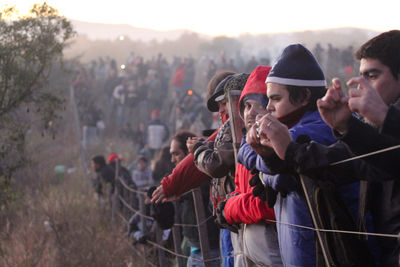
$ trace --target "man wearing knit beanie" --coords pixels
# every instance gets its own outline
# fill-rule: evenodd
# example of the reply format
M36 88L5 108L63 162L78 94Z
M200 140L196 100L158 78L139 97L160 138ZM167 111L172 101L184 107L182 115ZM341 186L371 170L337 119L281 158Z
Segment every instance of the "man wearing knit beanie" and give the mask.
M268 135L272 143L285 143L279 146L273 146L276 153L294 168L299 167L303 173L308 173L312 170L320 169L329 172L342 173L339 175L332 175L329 180L333 182L339 179L346 183L350 183L357 179L367 180L369 188L373 189L373 194L368 194L368 200L374 208L371 212L374 219L374 232L388 234L398 234L400 230L400 211L399 207L400 199L398 177L398 149L391 151L337 165L333 168L326 167L333 163L355 157L355 155L362 155L399 144L398 135L400 131L395 131L399 124L400 119L394 114L399 113L400 101L400 30L392 30L380 34L369 40L360 47L355 55L360 62L360 76L351 78L347 83L349 87L357 84L357 88L350 89L346 95L338 78L332 79L332 86L323 98L318 101L318 108L325 122L335 130L336 136L340 141L330 146L325 146L314 142L301 144L282 142L282 138L278 138L284 131ZM380 266L398 266L400 244L397 239L377 237L381 251ZM352 112L358 112L364 119L352 116ZM369 236L368 243L375 237ZM384 172L378 171L373 167L377 167Z
M281 136L289 136L288 140L294 140L298 142L302 142L311 140L324 145L330 145L335 142L330 127L324 123L317 109L316 103L326 92L324 75L317 61L308 49L298 43L285 48L282 54L270 72L266 80L269 102L267 108L269 113L263 116L250 130L247 136L249 145L259 154L256 161L256 167L263 172L263 179L266 184L278 192L274 208L277 221L287 223L285 224L277 224L278 236L281 255L284 266L297 267L317 266L316 240L314 231L298 227L292 227L286 224L294 224L304 227L314 227L305 197L308 193L318 189L331 193L332 189L336 195L326 203L318 203L318 205L327 205L333 209L332 213L339 211L343 214L349 214L349 210L356 212L358 208L358 198L359 182L341 187L339 186L321 189L318 184L313 184L311 188L301 184L296 169L289 172L282 166L277 156L290 162L291 158L285 158L285 151L274 151L275 145L282 143L271 143L270 138L276 138L275 134L279 132ZM351 259L355 261L373 262L367 249L364 259ZM331 222L341 216L335 214L328 214L335 219L322 217L318 219ZM337 199L347 204L335 206L336 210L328 203L336 203ZM320 174L315 178L323 180L325 174ZM360 266L371 266L367 264L355 265ZM343 266L344 262L337 265ZM286 131L279 131L286 128ZM336 197L339 192L340 197Z

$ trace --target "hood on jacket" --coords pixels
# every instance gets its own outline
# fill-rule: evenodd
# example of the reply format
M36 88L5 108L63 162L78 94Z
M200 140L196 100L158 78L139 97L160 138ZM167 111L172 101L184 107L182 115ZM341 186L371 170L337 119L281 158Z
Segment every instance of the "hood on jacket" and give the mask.
M266 93L267 87L265 81L272 67L266 66L259 66L253 70L249 77L241 94L239 101L239 107L240 115L243 120L244 102L249 98L247 97L253 98L250 96L254 95L254 99L258 99L261 95L262 99L268 103L268 99Z

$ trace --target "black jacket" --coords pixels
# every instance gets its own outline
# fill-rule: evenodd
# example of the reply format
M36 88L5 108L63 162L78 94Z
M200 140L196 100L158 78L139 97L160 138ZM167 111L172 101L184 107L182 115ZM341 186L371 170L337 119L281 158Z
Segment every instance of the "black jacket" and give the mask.
M93 181L93 185L95 189L96 193L100 194L98 195L102 195L104 194L103 189L103 184L107 183L111 184L111 188L110 186L112 192L108 192L111 193L114 191L115 183L115 173L113 168L108 165L106 165L97 170L97 172L96 170L97 176Z
M209 189L210 187L209 182L204 182L200 188L202 196L206 219L207 219L207 229L208 233L209 245L211 249L215 249L219 247L219 230L218 226L214 223L214 218L209 207ZM186 193L181 198L181 220L182 224L197 225L195 209L194 205L194 201L192 193ZM183 236L187 237L190 245L191 246L200 248L198 228L190 226L184 226L183 229Z
M338 184L344 184L353 182L356 180L365 180L369 181L368 204L373 217L375 232L389 234L398 234L400 230L400 180L394 180L396 176L391 175L376 167L377 164L372 165L365 159L359 159L331 166L332 163L347 159L355 156L350 149L352 144L348 142L349 146L341 141L339 141L329 147L313 142L303 144L291 143L288 147L285 156L285 160L276 165L282 170L288 172L296 172L305 174L312 178L315 177L322 177ZM382 266L395 266L398 259L399 246L395 238L377 238L381 249L381 260ZM359 143L364 137L368 138L367 132L362 131L357 134ZM356 135L355 129L359 129L354 127L349 129L348 134ZM351 142L349 136L343 136L342 141ZM353 124L366 126L352 118ZM321 173L328 173L331 175L321 175ZM381 154L382 160L386 157ZM369 139L370 143L374 142Z

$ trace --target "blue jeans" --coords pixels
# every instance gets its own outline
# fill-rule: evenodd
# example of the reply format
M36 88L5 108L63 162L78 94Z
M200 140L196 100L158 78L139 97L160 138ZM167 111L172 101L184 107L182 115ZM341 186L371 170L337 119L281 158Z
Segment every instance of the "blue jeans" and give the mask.
M200 250L195 251L197 252L192 252L189 257L187 264L187 267L202 267L204 266L203 262L203 258ZM215 267L220 267L220 253L218 249L214 249L209 251L210 259L214 259L211 263L212 266Z
M220 232L220 247L222 258L222 266L225 267L233 267L234 265L234 256L232 243L231 238L231 233L229 230L225 229L221 229Z

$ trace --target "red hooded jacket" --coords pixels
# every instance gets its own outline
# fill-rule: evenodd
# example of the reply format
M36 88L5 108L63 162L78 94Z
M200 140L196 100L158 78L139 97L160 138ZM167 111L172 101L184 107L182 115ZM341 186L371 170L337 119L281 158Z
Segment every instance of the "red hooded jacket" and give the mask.
M266 202L262 201L257 197L253 196L252 189L248 183L252 176L250 171L246 169L244 165L237 163L235 174L235 178L236 190L230 194L233 196L227 200L224 210L226 219L228 223L239 223L254 224L269 219L275 220L275 214L273 208L268 207ZM258 66L251 74L242 92L239 102L239 109L242 113L241 103L246 95L253 94L261 94L265 95L267 87L266 88L265 80L271 68L272 67Z

